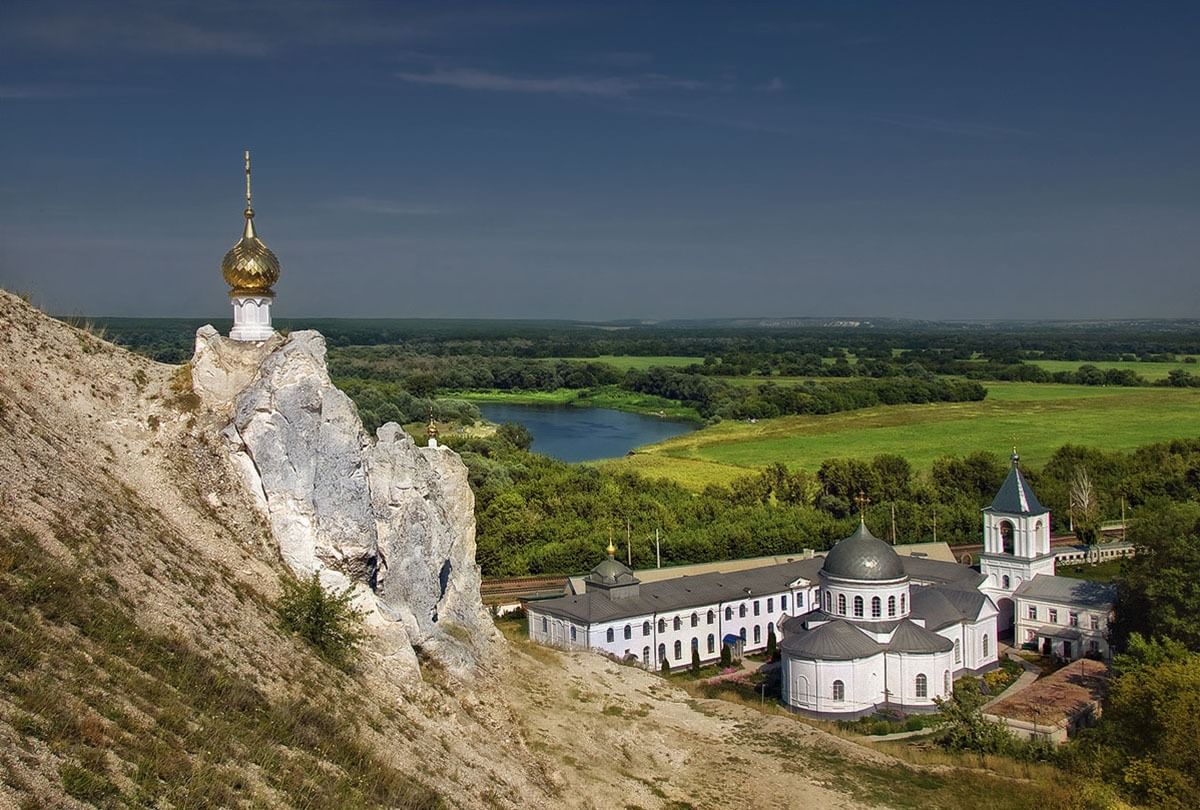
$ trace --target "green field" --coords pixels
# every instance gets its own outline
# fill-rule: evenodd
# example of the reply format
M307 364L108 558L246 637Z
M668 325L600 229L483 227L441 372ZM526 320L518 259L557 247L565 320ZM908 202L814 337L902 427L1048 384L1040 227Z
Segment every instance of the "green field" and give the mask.
M887 406L820 416L790 416L750 423L729 421L644 448L634 455L606 463L607 467L643 470L649 475L671 478L694 489L709 483L722 483L775 462L814 472L825 458L835 457L869 458L881 452L905 456L917 470L925 469L939 456L983 449L1005 455L1015 441L1024 459L1036 466L1045 462L1056 448L1068 442L1119 451L1170 438L1200 436L1200 389L1148 388L1111 388L1020 383L987 383L988 397L982 402Z
M1028 362L1052 372L1068 371L1074 372L1082 365L1091 365L1101 369L1116 369L1132 371L1150 382L1166 379L1171 370L1180 369L1193 374L1200 374L1200 363L1170 362L1106 361L1032 360Z

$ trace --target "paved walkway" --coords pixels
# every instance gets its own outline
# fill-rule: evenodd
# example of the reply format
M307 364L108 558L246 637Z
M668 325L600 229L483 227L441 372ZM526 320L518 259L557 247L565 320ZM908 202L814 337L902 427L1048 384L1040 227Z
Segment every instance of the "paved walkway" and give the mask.
M1005 648L1006 657L1019 663L1024 670L1017 680L998 695L985 703L981 708L985 710L994 704L1027 688L1033 684L1041 674L1041 668L1023 659L1011 648Z

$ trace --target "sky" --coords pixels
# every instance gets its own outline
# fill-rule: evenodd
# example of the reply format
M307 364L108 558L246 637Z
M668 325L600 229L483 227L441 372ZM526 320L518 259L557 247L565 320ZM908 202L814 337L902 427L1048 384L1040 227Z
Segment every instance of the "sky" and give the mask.
M0 6L0 284L56 314L227 317L229 304L218 266L243 226L243 149L253 150L256 226L283 264L274 311L277 316L647 319L714 317L1119 318L1200 317L1200 3L724 2L368 2L364 0L237 0L119 2L5 0Z

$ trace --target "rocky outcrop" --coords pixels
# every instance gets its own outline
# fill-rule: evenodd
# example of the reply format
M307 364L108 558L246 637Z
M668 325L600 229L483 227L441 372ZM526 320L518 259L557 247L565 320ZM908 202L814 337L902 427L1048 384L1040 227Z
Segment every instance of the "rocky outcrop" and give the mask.
M365 433L353 402L330 382L326 366L324 338L316 331L302 331L261 344L244 344L222 338L208 326L198 332L192 368L193 389L208 408L226 423L222 431L235 467L267 517L282 559L300 577L317 571L328 588L354 588L356 604L367 614L368 624L397 642L421 647L455 669L469 669L489 648L496 634L479 598L480 575L475 560L474 500L461 459L448 448L421 448L394 422L383 426L373 442Z

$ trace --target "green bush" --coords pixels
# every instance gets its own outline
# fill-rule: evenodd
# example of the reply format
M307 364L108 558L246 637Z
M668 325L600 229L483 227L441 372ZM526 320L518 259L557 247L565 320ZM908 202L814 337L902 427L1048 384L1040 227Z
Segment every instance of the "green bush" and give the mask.
M322 586L317 574L313 573L309 578L301 580L288 576L282 580L283 592L277 606L278 615L284 628L299 635L307 641L328 661L336 666L345 668L352 662L364 637L361 614L350 605L351 593L349 588L340 593L331 593Z

